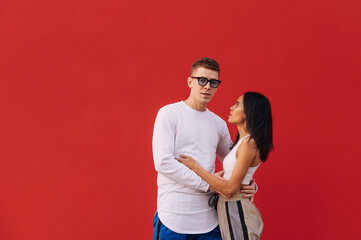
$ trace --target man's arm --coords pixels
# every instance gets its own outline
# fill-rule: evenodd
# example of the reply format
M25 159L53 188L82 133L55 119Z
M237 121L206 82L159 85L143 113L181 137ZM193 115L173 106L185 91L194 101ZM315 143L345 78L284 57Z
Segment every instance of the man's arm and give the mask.
M221 133L222 133L217 146L216 155L222 162L225 157L230 151L231 146L232 148L233 143L230 136L227 126L225 122L223 122Z
M169 112L168 108L162 108L158 112L154 127L153 136L153 156L155 168L157 172L171 179L176 182L191 188L206 192L209 188L209 184L191 170L182 164L178 162L175 158L175 153L176 123L176 116Z

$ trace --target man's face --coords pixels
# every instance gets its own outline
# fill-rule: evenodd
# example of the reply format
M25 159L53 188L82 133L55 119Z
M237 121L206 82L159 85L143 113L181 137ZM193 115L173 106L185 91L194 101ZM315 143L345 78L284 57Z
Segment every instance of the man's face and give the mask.
M199 67L192 72L192 76L188 77L188 85L191 89L191 93L190 95L192 99L193 100L201 104L205 105L209 103L217 90L217 88L213 88L210 86L210 82L209 82L204 86L200 86L198 83L198 79L194 78L190 78L193 77L203 77L209 79L214 79L219 80L219 75L217 71L211 70L203 67Z

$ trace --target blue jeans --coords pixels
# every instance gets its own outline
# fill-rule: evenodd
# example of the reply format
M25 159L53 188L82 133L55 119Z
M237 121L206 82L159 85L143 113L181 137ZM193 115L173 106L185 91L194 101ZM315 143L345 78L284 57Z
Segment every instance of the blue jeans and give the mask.
M154 230L153 235L153 240L221 240L221 235L220 231L219 226L218 226L210 232L202 234L182 234L174 232L166 227L159 219L158 217L158 213L156 212L153 222L153 226Z

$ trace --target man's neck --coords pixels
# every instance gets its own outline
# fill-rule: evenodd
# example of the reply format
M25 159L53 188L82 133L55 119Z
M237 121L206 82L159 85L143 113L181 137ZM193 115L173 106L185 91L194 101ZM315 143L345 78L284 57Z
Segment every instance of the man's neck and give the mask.
M184 101L188 106L198 111L202 111L200 112L206 111L206 106L208 105L204 104L201 104L195 101L189 97L189 98Z

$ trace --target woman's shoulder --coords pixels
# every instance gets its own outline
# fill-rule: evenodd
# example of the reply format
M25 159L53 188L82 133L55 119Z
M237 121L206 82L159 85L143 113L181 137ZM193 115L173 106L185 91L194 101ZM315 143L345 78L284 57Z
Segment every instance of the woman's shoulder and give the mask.
M239 146L237 150L237 152L244 150L250 150L257 151L257 146L256 142L254 138L251 138L251 136L248 136L244 138L243 139Z

